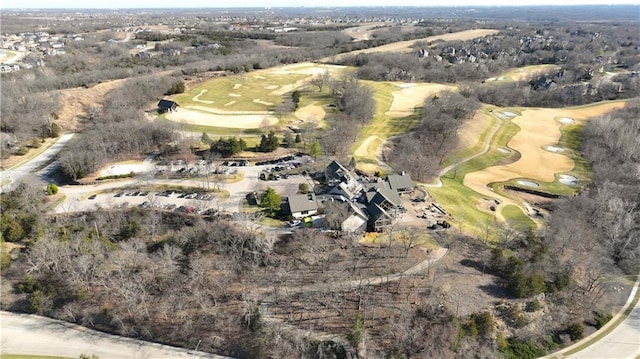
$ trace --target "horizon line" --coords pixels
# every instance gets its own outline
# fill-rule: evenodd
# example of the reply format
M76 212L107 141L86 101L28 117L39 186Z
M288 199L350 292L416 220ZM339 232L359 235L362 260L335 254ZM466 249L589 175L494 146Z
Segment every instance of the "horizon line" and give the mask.
M479 5L344 5L322 6L301 6L297 5L285 6L237 6L233 7L225 6L199 6L169 7L4 7L0 6L0 10L126 10L130 10L134 9L139 10L162 9L273 9L296 8L308 8L312 9L317 8L323 9L336 8L491 8L508 7L512 8L523 7L584 7L605 6L609 7L614 6L634 6L639 7L640 3L631 4L627 3L603 3L601 4L512 4L490 5L491 4Z

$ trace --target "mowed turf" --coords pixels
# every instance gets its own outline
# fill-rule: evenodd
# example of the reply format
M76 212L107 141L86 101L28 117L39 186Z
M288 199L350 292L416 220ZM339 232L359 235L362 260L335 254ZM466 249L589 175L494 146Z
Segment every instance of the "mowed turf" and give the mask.
M372 88L376 105L376 109L373 120L363 127L352 147L352 151L358 163L357 168L367 172L383 171L387 170L379 166L378 156L380 151L380 146L391 137L405 134L416 128L420 121L420 116L418 109L425 99L439 93L444 90L456 90L454 86L427 83L413 84L390 82L381 82L361 81L361 83Z
M165 114L161 118L180 123L190 130L201 130L210 134L226 135L268 128L282 122L297 118L293 115L278 113L277 108L292 91L306 87L312 91L317 88L314 79L327 74L331 77L337 77L347 67L343 66L308 63L301 63L241 74L213 79L194 86L185 93L170 97L180 105L179 110ZM322 125L323 118L319 108L310 108L302 111L301 115L307 120L313 120ZM317 101L319 106L325 105L322 101Z
M602 115L625 105L623 101L617 101L560 109L529 108L519 109L506 109L485 106L481 115L476 114L473 124L466 124L461 133L464 147L453 156L459 161L482 148L492 125L497 120L501 126L490 139L491 145L486 153L461 164L443 176L443 187L428 189L432 196L458 221L457 225L463 230L478 235L481 229L502 222L514 227L534 227L535 221L527 215L525 207L520 200L508 197L499 190L501 184L518 185L518 180L533 180L541 186L537 190L563 195L574 193L588 180L588 165L578 152L579 141L577 134L581 126L590 118ZM574 186L560 183L558 179L561 174L576 176L580 182ZM488 199L497 199L499 203L493 212L480 205ZM478 141L474 144L471 131L479 131ZM491 116L493 121L483 120L477 116ZM557 151L550 151L548 146L554 147Z
M223 112L265 112L274 110L275 106L282 103L283 99L281 94L276 91L284 86L290 85L311 75L288 73L280 73L274 74L273 71L264 70L238 75L217 78L202 83L190 89L184 93L172 97L181 107L188 108L195 106L204 107Z

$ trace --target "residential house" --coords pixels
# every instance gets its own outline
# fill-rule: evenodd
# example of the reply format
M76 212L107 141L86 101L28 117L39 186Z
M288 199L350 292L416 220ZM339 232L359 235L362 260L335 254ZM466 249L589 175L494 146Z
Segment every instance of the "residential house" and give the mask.
M161 100L160 100L157 106L157 111L160 113L172 112L177 111L177 107L179 106L176 102L169 100L163 99Z
M292 195L287 197L287 201L288 211L291 216L298 219L314 215L318 213L318 205L316 197L314 193L309 193L307 194L300 194Z

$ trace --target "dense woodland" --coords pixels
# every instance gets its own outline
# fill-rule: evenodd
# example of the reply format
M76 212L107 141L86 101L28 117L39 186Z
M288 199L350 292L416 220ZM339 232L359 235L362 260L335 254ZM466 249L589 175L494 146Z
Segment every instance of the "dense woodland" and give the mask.
M600 328L611 316L610 281L618 276L637 274L640 269L640 76L637 28L624 22L574 22L554 19L482 21L501 32L479 40L417 44L415 53L357 55L340 63L357 67L354 78L322 79L315 85L328 87L337 109L327 118L328 130L310 129L302 135L316 156L346 159L359 130L373 118L376 106L373 91L361 80L456 83L460 92L445 92L425 100L413 132L392 139L384 158L394 167L420 181L430 180L457 145L456 131L481 105L562 107L615 99L631 99L624 108L588 122L579 132L580 152L592 165L593 181L577 195L551 201L546 228L538 232L499 228L499 241L491 244L453 232L439 239L450 247L450 256L424 274L368 286L367 279L400 272L425 259L425 253L409 246L366 247L347 236L337 238L312 230L301 230L282 238L223 216L199 217L143 209L101 210L78 214L44 215L52 204L39 183L26 183L0 198L2 241L25 246L19 254L2 251L2 309L43 314L112 333L192 348L201 341L199 349L244 358L344 358L347 353L386 358L458 358L489 357L525 358L545 354L583 336L586 327ZM467 14L450 21L424 20L408 32L399 26L380 27L370 40L355 43L338 27L304 27L303 31L279 34L267 31L247 32L204 23L156 47L160 51L189 47L181 56L135 57L128 53L130 45L107 41L117 35L97 22L79 30L64 22L53 27L61 32L93 31L84 42L68 44L67 55L48 58L46 66L1 75L1 131L18 139L17 153L61 132L56 122L61 103L56 90L92 85L112 79L126 79L124 84L107 93L80 121L82 131L61 155L61 172L72 180L82 178L110 161L142 156L152 151L175 151L192 157L190 146L180 143L180 129L166 122L150 121L145 112L186 76L200 76L212 71L237 73L315 59L357 49L476 27L477 18L466 21ZM460 270L469 268L489 282L497 304L460 312L450 287ZM496 84L482 81L517 66L551 64L557 67L531 80ZM210 156L217 157L247 146L232 138L211 141ZM133 41L169 40L164 33L147 32ZM274 134L263 135L265 152L281 144ZM31 23L13 18L9 27L23 30ZM261 48L264 39L282 47ZM420 49L428 49L429 56L416 56ZM315 335L307 336L305 328L313 327Z

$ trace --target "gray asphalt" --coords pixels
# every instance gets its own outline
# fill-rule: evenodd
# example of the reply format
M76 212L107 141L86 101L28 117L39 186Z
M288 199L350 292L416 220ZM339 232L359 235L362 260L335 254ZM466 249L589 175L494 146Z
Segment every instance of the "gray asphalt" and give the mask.
M220 359L227 359L228 357L154 343L117 336L89 329L69 323L35 315L19 314L1 311L0 316L1 329L0 340L1 353L6 354L43 355L53 355L74 358L78 358L81 354L90 355L96 355L101 359L137 359L141 358L152 359L195 358Z

